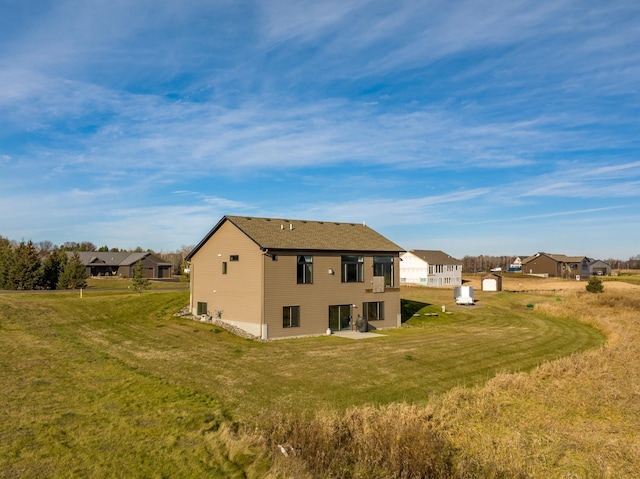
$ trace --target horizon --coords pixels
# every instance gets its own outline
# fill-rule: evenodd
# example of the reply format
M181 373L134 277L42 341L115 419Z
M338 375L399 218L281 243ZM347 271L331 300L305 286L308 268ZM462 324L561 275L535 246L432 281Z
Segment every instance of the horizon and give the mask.
M630 2L561 1L557 2L442 2L320 1L306 6L285 0L246 1L86 2L38 0L0 7L0 26L2 30L0 84L0 235L14 241L88 242L111 247L171 252L198 243L223 216L230 215L364 223L405 249L441 250L454 257L515 255L524 251L625 260L638 254L640 182L639 92L640 68L640 6Z

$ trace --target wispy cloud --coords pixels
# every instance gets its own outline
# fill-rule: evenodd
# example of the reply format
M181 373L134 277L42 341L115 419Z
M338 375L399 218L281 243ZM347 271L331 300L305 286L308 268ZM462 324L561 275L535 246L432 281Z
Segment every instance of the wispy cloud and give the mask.
M611 207L593 208L574 210L567 210L548 213L536 214L513 217L509 217L495 218L488 220L466 222L466 224L479 224L502 223L508 223L512 224L516 222L520 223L532 220L565 217L573 218L582 217L589 217L596 213L608 212L613 210L617 210L630 207L630 205L618 205Z

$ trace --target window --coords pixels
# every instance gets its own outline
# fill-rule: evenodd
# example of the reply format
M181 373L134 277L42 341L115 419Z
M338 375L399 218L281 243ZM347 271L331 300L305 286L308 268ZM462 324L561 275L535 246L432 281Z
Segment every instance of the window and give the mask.
M394 273L393 275L394 260L393 256L374 256L373 261L373 272L374 276L384 276L385 279L384 284L385 287L393 287L393 281Z
M344 255L341 260L342 262L342 282L364 282L364 260L363 256L351 255Z
M283 309L283 328L300 327L300 306L284 306Z
M363 312L364 318L368 321L373 321L384 320L384 302L364 302L363 305Z
M225 275L227 274L227 262L225 261L226 262L222 262L222 274Z
M297 257L297 284L312 284L313 280L313 256L309 255L301 255Z
M207 311L207 303L205 302L198 302L197 305L197 315L201 315L208 314Z
M239 261L239 255L230 255L230 261Z

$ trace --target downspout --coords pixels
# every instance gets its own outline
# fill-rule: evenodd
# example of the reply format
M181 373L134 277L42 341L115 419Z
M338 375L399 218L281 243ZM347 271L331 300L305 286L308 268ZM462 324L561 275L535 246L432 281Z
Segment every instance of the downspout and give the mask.
M192 315L193 313L193 264L192 264L190 265L189 266L189 311Z
M194 314L193 309L193 299L194 279L194 267L193 263L191 264L190 265L189 275L190 283L190 289L189 287L190 293L190 310L191 314Z
M260 281L261 295L261 339L265 340L268 339L268 325L266 324L265 311L266 307L265 300L265 263L269 253L267 248L261 248L263 253L263 260L261 263L261 269L260 273L261 283Z

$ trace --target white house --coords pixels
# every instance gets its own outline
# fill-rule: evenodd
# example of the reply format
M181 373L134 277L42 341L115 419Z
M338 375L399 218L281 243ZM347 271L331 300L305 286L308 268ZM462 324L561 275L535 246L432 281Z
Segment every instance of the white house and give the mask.
M522 271L522 258L525 256L517 256L514 260L510 265L508 271L513 272L518 271L518 272Z
M433 287L444 286L460 286L462 283L462 262L439 250L411 250L400 255L400 281L404 283L417 284Z

